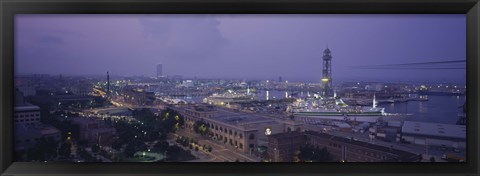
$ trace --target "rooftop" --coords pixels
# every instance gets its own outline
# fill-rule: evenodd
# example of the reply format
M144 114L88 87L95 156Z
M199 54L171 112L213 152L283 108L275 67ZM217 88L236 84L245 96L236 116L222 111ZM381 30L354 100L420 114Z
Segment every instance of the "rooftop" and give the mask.
M44 135L46 135L60 133L60 132L61 131L56 128L52 126L44 126L41 130L40 128L40 133Z
M40 108L38 106L30 105L26 105L24 106L15 106L14 109L16 112L21 111L36 111L38 110L39 112Z
M37 138L41 137L41 133L40 132L34 125L26 124L15 124L14 128L15 134L14 132L16 140L17 139L20 138L24 138L28 139L29 138Z
M295 131L291 131L291 132L284 133L280 133L269 135L268 138L276 139L276 140L280 141L291 140L288 138L296 138L304 136L304 133Z
M329 134L316 132L312 131L305 131L305 134L308 134L313 136L327 138L331 140L361 147L379 151L396 155L400 157L400 158L407 159L411 158L412 159L416 157L417 157L417 155L413 153L408 152L396 149L392 147L388 147L379 145L372 144L365 142L354 140L349 139L347 138L335 136Z
M88 124L93 123L95 123L104 122L101 120L91 118L81 117L76 117L71 119L72 123Z
M430 136L443 137L448 137L462 139L466 139L466 126L462 125L453 125L449 124L431 123L419 122L409 121L405 121L402 127L402 133L413 134Z
M259 123L264 122L269 122L274 123L274 120L272 119L267 118L253 115L247 114L243 114L237 113L239 114L220 114L219 116L211 117L210 119L233 125L247 125Z

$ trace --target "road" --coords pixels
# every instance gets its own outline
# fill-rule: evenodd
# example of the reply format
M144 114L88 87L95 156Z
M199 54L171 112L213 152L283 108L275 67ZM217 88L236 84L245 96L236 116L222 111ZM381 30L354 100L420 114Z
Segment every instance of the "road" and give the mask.
M240 151L235 151L236 149L229 147L227 147L223 145L216 141L213 141L209 139L205 139L201 137L197 134L193 134L193 133L186 129L179 129L174 135L187 137L196 139L201 147L203 144L209 145L213 148L212 152L203 152L205 153L216 159L210 159L207 161L220 162L228 161L231 162L235 161L238 159L240 161L255 162L259 162L260 158L246 154Z

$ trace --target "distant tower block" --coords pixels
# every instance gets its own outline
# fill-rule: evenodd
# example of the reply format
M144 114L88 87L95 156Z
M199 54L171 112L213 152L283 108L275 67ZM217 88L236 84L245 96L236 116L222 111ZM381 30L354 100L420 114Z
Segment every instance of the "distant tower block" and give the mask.
M157 73L157 77L162 77L163 75L162 70L163 72L162 64L157 64L156 69Z
M323 73L321 81L321 85L322 91L321 89L321 94L323 97L332 96L333 92L332 80L331 63L332 55L331 57L331 52L328 47L324 50L323 58Z

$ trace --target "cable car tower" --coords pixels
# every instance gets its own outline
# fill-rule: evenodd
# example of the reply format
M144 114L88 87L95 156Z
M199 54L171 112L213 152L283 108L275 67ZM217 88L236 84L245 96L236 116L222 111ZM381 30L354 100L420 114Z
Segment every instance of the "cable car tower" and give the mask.
M322 59L323 59L323 74L321 80L321 96L324 97L329 97L333 95L332 77L331 64L331 58L332 60L331 52L328 47L324 50L324 51Z

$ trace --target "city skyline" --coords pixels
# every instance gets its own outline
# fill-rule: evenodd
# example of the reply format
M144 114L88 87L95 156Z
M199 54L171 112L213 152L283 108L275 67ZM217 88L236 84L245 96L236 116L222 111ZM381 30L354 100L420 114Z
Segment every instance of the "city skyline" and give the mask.
M298 80L318 82L322 71L322 54L327 45L332 52L332 73L336 80L350 79L405 80L428 80L465 82L465 70L377 70L351 69L355 66L442 61L464 59L466 52L465 15L460 15L17 15L16 20L15 36L16 46L15 64L17 75L33 73L75 75L104 75L107 70L113 75L135 75L156 76L155 65L162 62L164 75L181 75L187 77L257 79L274 79L281 75L285 80Z

